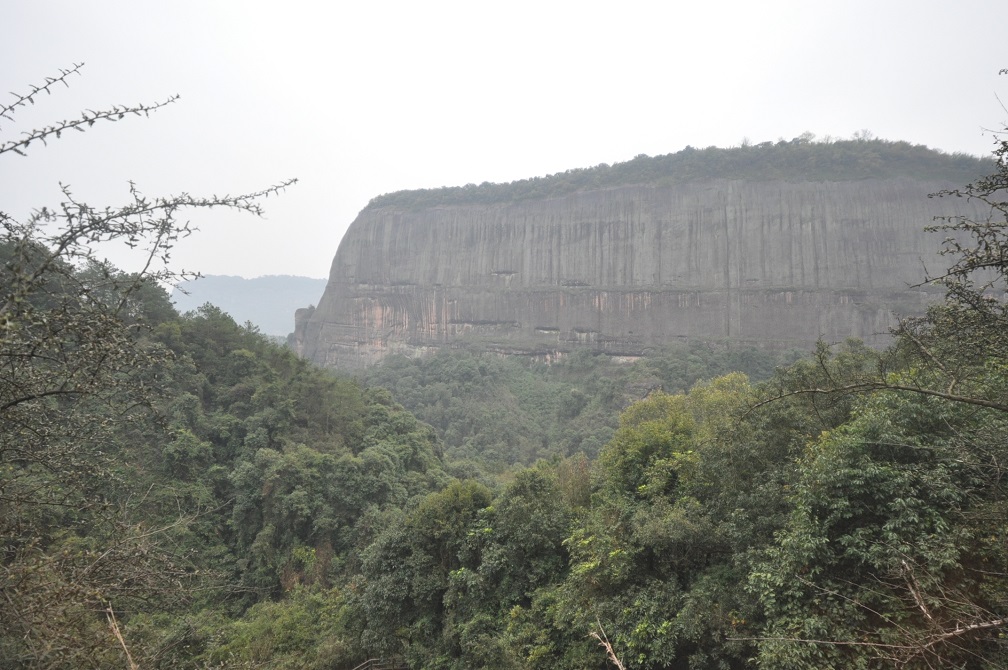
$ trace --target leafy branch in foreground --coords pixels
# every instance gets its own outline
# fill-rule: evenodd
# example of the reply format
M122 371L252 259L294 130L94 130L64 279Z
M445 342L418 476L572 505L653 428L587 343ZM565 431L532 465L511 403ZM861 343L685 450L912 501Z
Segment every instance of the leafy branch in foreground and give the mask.
M985 216L943 218L930 229L947 233L942 252L953 260L947 272L925 280L946 287L945 299L919 318L902 319L893 330L894 344L878 354L853 345L838 350L821 343L814 358L785 370L749 412L772 403L803 403L816 414L841 411L847 415L808 440L796 465L797 478L789 490L791 517L749 575L749 590L757 595L767 618L759 636L732 638L757 642L761 667L798 667L1003 668L1008 657L1008 564L1004 464L1008 459L1004 437L1008 422L1008 185L1008 127L997 138L993 173L960 189L942 191L934 197L959 197L987 205Z
M832 347L820 342L811 365L819 374L813 379L801 365L797 365L781 373L775 384L766 386L769 392L760 400L752 404L750 412L769 404L792 397L822 397L822 401L813 404L833 405L841 398L879 391L897 391L929 396L952 402L1008 412L1008 404L996 393L981 395L982 381L977 378L966 378L963 372L956 372L937 358L936 352L924 341L925 335L914 334L926 324L934 329L938 318L936 309L928 322L904 320L895 331L905 340L898 343L896 350L877 355L873 365L868 365L854 374L840 375L832 361L835 353ZM892 360L901 347L906 349L913 345L918 355L936 368L905 370ZM928 333L930 340L936 334L932 331Z

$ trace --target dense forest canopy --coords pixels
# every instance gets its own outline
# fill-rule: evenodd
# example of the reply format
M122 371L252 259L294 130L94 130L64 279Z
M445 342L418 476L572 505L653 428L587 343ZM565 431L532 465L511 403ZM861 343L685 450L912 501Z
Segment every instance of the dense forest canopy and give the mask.
M631 364L617 361L600 352L581 351L552 364L530 363L526 360L470 350L444 350L424 358L390 357L358 374L366 385L386 388L409 411L436 430L450 460L471 461L499 470L518 464L530 466L536 462L582 454L594 458L613 435L621 410L656 391L686 392L698 381L740 371L759 381L770 378L778 366L795 361L803 352L758 349L741 345L695 343L666 348Z
M942 197L966 197L988 204L991 217L937 222L948 234L948 271L933 279L947 294L926 316L900 323L890 348L877 352L855 341L819 348L796 361L771 359L756 351L707 348L677 349L615 374L595 356L574 356L559 366L538 368L478 355L443 354L425 361L391 359L362 382L317 369L210 305L179 316L158 281L172 273L158 262L187 230L175 217L185 207L235 207L256 212L260 195L202 200L188 196L147 199L134 190L122 208L94 208L73 199L24 223L0 212L0 646L0 666L36 668L351 668L378 657L415 669L624 668L998 668L1008 666L1008 374L1008 234L1008 140L999 139L990 174ZM128 273L95 261L92 244L103 239L147 248L151 265ZM0 157L29 149L30 140L0 142ZM0 110L0 117L15 114L27 96Z
M580 191L646 184L662 185L705 179L730 179L760 181L846 181L906 177L956 184L971 182L990 170L990 161L961 153L949 154L906 142L871 139L867 132L855 139L815 141L809 134L787 141L769 142L732 148L709 147L702 149L687 147L675 153L652 157L641 155L625 162L571 170L561 173L503 184L482 183L463 186L394 192L373 198L366 208L394 207L415 208L469 204L491 204L560 196Z

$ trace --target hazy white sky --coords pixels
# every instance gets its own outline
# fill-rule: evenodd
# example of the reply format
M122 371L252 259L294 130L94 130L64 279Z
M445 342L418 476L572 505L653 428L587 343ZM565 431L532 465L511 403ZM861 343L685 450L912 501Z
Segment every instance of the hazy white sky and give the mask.
M278 200L268 199L266 220L220 213L192 217L202 230L175 253L176 265L208 274L325 276L345 229L373 196L398 190L514 180L681 150L684 146L730 146L813 133L846 137L863 128L883 138L924 144L947 151L988 155L994 139L984 128L999 128L1008 118L997 96L1008 102L1008 77L996 74L1008 65L1002 0L764 0L633 2L485 1L445 2L152 1L0 0L0 91L22 91L78 61L86 63L81 77L17 116L15 124L0 119L0 138L10 139L27 129L76 115L79 109L157 101L179 92L181 100L149 118L102 125L32 151L28 158L0 156L0 209L21 218L33 208L58 203L60 180L93 204L126 203L131 178L148 195L188 192L198 194L253 191L292 176L301 181Z

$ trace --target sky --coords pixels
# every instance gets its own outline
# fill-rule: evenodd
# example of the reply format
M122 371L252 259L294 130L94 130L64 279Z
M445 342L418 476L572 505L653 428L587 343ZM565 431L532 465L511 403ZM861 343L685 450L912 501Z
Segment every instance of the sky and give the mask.
M344 231L374 196L399 190L511 181L696 147L791 139L805 132L845 139L864 129L879 137L981 156L990 155L996 130L1008 123L1008 82L1002 0L762 0L634 2L488 0L459 2L153 0L0 0L0 103L79 62L82 74L0 125L0 142L27 130L117 104L153 103L178 94L180 99L149 117L106 123L30 150L28 157L0 155L0 209L23 221L34 208L61 202L60 182L93 206L126 204L131 179L145 195L245 193L294 177L300 182L265 204L265 218L218 211L193 213L190 218L201 230L174 250L175 269L249 277L288 274L325 278ZM108 249L109 259L126 270L134 260L118 249Z

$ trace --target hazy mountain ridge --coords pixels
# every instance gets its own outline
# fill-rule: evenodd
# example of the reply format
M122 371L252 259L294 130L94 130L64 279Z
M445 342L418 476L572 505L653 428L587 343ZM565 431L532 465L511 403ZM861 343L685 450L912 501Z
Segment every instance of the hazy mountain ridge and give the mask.
M231 316L240 324L251 321L263 334L277 336L287 335L294 329L294 312L297 307L316 303L324 290L327 280L293 275L268 275L249 279L238 276L222 275L205 275L200 278L181 284L172 291L171 300L180 312L191 311L208 302L215 305Z

